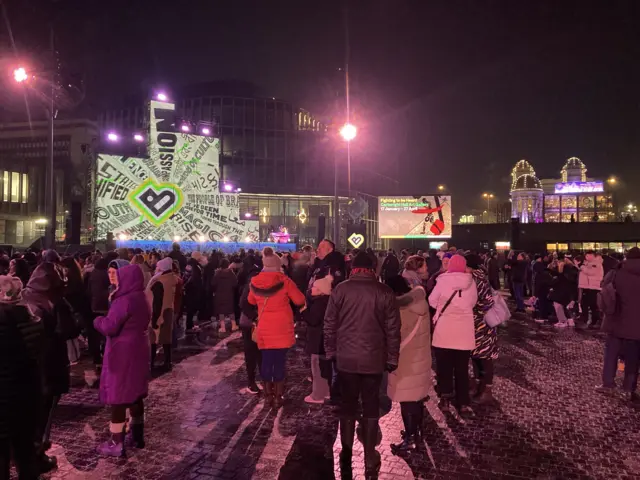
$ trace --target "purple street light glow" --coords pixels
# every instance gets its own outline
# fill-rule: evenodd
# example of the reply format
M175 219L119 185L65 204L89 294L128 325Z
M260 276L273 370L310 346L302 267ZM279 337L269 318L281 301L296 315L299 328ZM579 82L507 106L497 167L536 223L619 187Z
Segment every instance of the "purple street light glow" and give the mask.
M184 132L188 132L190 131L190 127L186 124L184 124L181 126L181 130Z
M116 142L119 140L119 136L115 133L114 132L110 132L107 136L107 139L112 142Z
M144 140L144 136L141 134L135 134L134 137L133 137L136 142L143 142Z
M205 135L210 135L211 131L208 127L203 127L202 130L202 134Z
M228 192L232 191L233 187L231 184L226 183L224 186L224 190Z
M247 212L244 214L245 218L251 218L251 216L252 216L250 212Z
M13 73L14 73L14 80L19 83L25 82L28 78L28 75L24 67L20 67L16 69L15 69Z
M157 99L160 101L167 101L168 97L167 96L164 92L159 92L157 95Z

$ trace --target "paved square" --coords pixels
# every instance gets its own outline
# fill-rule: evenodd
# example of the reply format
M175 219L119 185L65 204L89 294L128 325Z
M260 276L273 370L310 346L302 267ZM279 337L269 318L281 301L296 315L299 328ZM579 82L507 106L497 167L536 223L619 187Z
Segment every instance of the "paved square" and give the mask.
M94 453L96 443L107 436L108 411L97 402L97 391L83 386L82 367L76 366L73 391L64 398L57 412L52 435L54 445L50 453L58 456L60 467L46 479L261 479L306 480L340 478L336 459L339 452L338 421L329 407L305 405L303 399L310 391L308 363L301 350L290 352L287 403L277 415L264 407L260 397L244 393L245 379L241 338L237 332L220 341L213 338L181 343L174 371L152 380L147 407L147 448L128 452L126 459L102 459ZM500 332L500 357L496 365L495 395L500 406L476 409L476 418L466 423L439 410L434 400L429 401L425 427L426 454L408 461L392 455L388 444L397 442L402 425L398 406L394 404L381 420L383 440L379 450L382 455L381 479L440 478L488 478L567 479L571 478L640 479L640 413L624 404L621 399L604 397L594 392L593 387L598 384L603 353L602 334L570 329L559 331L537 325L523 317L511 320ZM360 444L356 442L354 461L354 478L363 478L363 458Z

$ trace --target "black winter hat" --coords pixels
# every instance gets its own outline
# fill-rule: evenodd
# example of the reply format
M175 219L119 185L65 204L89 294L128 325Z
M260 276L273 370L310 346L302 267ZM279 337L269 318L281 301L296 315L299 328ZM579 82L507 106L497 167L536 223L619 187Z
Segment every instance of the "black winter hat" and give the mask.
M359 252L354 258L352 262L352 268L360 268L373 270L373 261L371 257L364 252Z

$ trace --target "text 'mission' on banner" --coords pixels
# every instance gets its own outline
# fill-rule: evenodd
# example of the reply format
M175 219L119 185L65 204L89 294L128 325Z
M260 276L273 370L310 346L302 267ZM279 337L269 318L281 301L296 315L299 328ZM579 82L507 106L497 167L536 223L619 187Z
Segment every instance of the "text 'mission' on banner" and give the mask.
M423 196L394 196L378 198L379 222L379 238L451 238L452 232L452 224L451 195L425 195Z
M103 239L111 231L117 236L124 234L128 239L172 241L177 238L194 241L221 241L225 238L232 242L259 241L258 221L240 219L238 194L220 192L219 138L175 132L175 105L170 103L151 101L148 157L140 158L102 154L98 156L96 179L96 223L98 239Z

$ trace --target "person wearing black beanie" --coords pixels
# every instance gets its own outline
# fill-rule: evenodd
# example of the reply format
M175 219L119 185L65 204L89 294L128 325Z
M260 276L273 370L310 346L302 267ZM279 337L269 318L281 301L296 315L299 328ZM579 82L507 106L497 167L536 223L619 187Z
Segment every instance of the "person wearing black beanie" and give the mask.
M352 453L359 398L362 398L362 441L364 449L366 478L377 478L380 465L380 455L375 449L378 438L379 392L384 371L392 372L397 369L400 349L400 315L394 292L387 286L377 281L372 258L362 251L353 260L350 278L336 286L331 293L324 320L324 348L327 358L335 359L340 389L340 431L342 446L340 457L340 469L344 478L350 478Z

